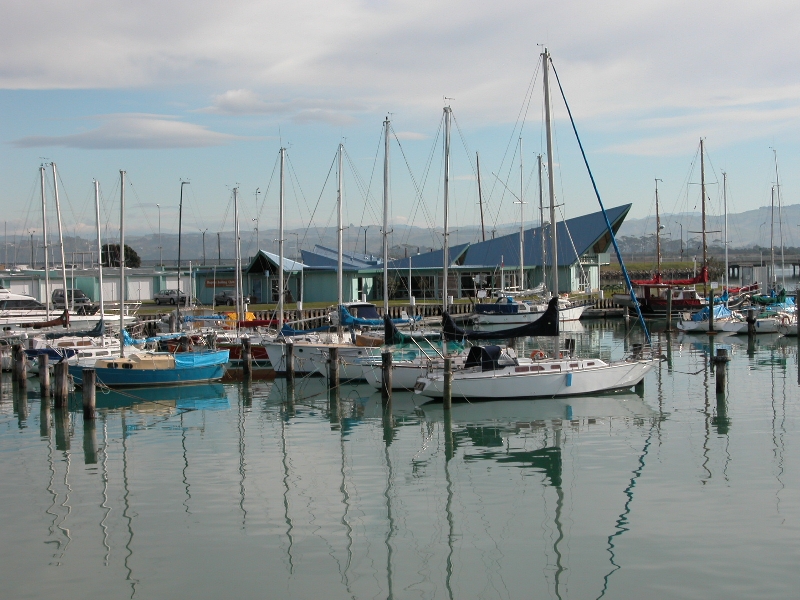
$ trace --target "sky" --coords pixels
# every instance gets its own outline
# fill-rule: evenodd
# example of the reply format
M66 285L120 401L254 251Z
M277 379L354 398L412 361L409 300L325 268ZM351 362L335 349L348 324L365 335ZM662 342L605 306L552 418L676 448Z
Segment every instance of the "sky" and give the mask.
M381 220L383 173L382 122L390 117L390 223L443 226L442 107L452 106L450 226L455 229L481 223L474 156L479 152L486 228L520 219L519 137L523 146L524 220L538 222L537 154L544 153L541 51L547 45L573 114L603 201L608 207L632 202L631 218L653 215L655 178L659 181L660 210L677 233L676 213L699 210L698 140L705 138L709 211L721 212L722 171L727 171L729 209L737 213L769 204L777 155L783 205L799 202L800 118L800 3L784 1L572 1L355 1L191 0L123 2L118 0L26 3L2 0L0 71L0 206L9 236L41 232L39 165L56 162L65 230L90 235L94 227L93 178L101 182L103 223L109 231L119 226L119 170L126 170L126 227L133 233L157 233L177 232L181 179L192 182L184 188L184 230L233 230L232 189L239 188L241 230L274 228L278 221L278 149L286 147L286 227L335 225L337 146L344 143L345 222L348 226L377 228ZM567 218L597 210L597 203L555 82L551 80L556 150L553 169L560 212ZM48 166L48 221L54 219L52 175Z

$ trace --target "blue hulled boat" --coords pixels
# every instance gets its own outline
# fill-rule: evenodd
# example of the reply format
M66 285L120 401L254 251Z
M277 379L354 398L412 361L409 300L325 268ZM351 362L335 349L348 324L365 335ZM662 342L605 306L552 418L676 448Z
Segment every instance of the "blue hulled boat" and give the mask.
M123 357L97 359L94 364L98 384L110 387L136 387L181 385L216 381L221 379L229 359L229 352L225 350L177 353L150 352L138 353ZM77 386L82 384L84 365L69 365L69 371Z

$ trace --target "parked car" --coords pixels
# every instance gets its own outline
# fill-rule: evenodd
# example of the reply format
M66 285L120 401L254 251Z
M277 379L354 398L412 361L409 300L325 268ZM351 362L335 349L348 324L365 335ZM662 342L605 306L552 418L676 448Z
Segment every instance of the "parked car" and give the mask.
M217 305L225 305L232 306L236 304L237 297L234 291L226 290L217 293L214 297L214 303ZM249 303L251 298L244 296L243 299L244 303Z
M186 305L187 303L187 295L184 293L174 289L169 289L167 290L163 290L153 295L153 299L157 305L165 304L176 305L180 300L180 303Z
M78 311L92 305L92 300L84 294L83 290L77 289L69 289L67 295L69 305ZM64 299L64 292L62 288L58 288L53 290L51 298L54 309L65 308Z

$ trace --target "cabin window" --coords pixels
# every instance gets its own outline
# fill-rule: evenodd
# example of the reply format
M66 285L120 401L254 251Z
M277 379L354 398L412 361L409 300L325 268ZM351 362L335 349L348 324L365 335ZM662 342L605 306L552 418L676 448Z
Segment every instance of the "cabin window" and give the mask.
M133 365L129 363L126 363L122 365L123 370L124 369L132 369L133 367Z
M515 372L527 372L529 371L529 367L525 366L517 366L519 367L515 367Z
M579 363L575 362L577 363L571 363L569 364L570 368L577 368L579 367Z
M551 370L561 370L561 365L559 364L555 364L550 366Z
M530 367L530 371L543 371L546 369L542 366L536 365Z
M593 366L596 364L593 362L588 362L587 361L586 366Z

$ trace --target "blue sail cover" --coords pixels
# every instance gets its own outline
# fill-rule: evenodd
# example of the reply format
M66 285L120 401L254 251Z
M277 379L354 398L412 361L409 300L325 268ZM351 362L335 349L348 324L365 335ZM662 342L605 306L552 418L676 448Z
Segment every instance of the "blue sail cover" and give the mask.
M123 342L125 346L138 345L142 345L148 343L158 342L167 340L180 338L186 336L188 332L181 332L156 336L145 338L141 338L135 339L130 336L127 331L123 330Z
M229 350L219 350L221 351L201 352L180 352L174 354L176 369L182 369L204 367L213 366L227 363L229 359Z
M731 316L731 311L722 304L714 305L714 320ZM705 307L693 315L691 320L697 322L709 320L709 307Z
M369 326L374 327L383 326L384 322L375 309L372 306L372 313L374 313L374 317L367 318L357 317L353 316L344 305L339 305L340 319L340 323L342 327L361 326ZM413 319L407 319L400 318L396 319L392 319L392 323L407 323ZM366 306L359 306L359 311L363 312L369 308ZM416 316L413 320L419 320L420 316Z

